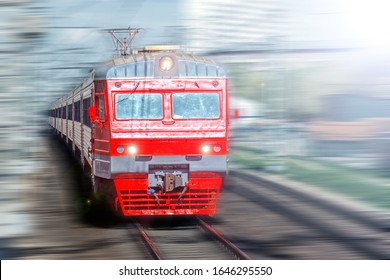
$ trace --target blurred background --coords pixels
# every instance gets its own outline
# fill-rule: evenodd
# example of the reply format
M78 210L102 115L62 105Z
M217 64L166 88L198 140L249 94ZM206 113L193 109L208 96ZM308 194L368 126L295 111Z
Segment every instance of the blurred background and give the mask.
M343 194L377 208L390 210L390 41L388 12L390 5L386 0L248 0L244 1L232 0L67 0L0 0L0 195L0 247L8 242L8 237L28 233L33 223L25 202L31 199L30 195L48 171L46 138L48 106L51 102L73 89L85 77L90 69L115 55L114 46L105 29L134 27L143 29L134 42L134 47L141 47L147 44L176 44L193 53L207 55L226 67L229 79L231 120L231 145L230 168L246 168L279 175Z

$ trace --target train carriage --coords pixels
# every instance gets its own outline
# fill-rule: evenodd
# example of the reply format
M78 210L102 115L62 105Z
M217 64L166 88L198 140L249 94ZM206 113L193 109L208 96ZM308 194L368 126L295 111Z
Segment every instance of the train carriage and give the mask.
M208 58L187 54L181 51L163 47L146 47L129 55L118 57L93 70L87 80L69 95L55 102L50 109L49 122L58 135L62 137L85 168L90 169L94 193L104 193L117 212L125 216L156 215L215 215L222 180L227 171L228 129L228 102L227 81L224 69Z

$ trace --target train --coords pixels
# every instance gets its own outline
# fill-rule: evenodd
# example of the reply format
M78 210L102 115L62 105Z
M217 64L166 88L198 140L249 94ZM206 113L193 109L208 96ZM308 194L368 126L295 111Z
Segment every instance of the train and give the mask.
M227 76L223 67L207 57L193 55L178 48L164 46L145 46L130 53L113 58L90 71L85 80L67 95L60 98L49 106L49 125L54 132L70 150L74 157L91 179L91 193L95 196L104 196L106 202L116 214L124 216L211 215L216 213L220 192L228 167L228 131L229 125Z

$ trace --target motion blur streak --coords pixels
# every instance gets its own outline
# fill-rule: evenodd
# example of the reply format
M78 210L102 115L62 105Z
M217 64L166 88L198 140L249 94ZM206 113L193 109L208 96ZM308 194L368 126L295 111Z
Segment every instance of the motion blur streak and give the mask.
M355 199L366 206L388 212L390 208L390 185L389 180L390 158L390 44L387 29L389 22L387 0L360 1L346 0L246 0L168 1L148 0L118 1L80 0L60 1L38 0L0 0L0 185L0 255L1 259L24 257L25 251L16 248L41 244L45 249L47 234L37 226L44 223L55 232L59 226L55 211L41 211L48 204L40 195L43 190L51 190L54 197L52 207L58 207L69 220L77 207L66 202L67 191L74 188L72 183L64 183L70 172L69 167L56 160L48 162L47 109L50 103L76 86L95 64L112 56L113 50L109 36L101 33L102 29L122 27L143 27L145 31L136 44L178 44L192 52L209 55L226 67L230 81L231 141L230 168L253 169L285 179L298 181ZM36 244L31 244L29 237L35 237ZM54 254L47 258L64 257ZM242 206L243 216L248 208ZM25 238L23 243L17 238Z
M34 174L40 172L41 156L42 147L36 144L39 138L37 131L45 127L40 112L44 107L38 108L36 91L37 85L37 78L40 60L37 56L40 51L39 46L43 42L45 34L45 14L38 6L27 1L20 0L18 1L0 1L0 88L1 100L0 109L1 113L0 124L0 181L1 185L0 194L1 199L0 210L0 248L7 244L7 239L13 236L28 233L31 225L27 210L30 192L34 186ZM7 257L7 252L1 249L0 258Z

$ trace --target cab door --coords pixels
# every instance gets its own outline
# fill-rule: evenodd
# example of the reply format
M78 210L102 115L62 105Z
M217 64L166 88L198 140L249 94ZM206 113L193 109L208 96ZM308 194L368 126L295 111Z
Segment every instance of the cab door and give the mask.
M110 129L107 106L107 93L95 93L94 98L94 106L96 109L96 115L95 120L91 123L92 128L91 132L92 136L91 146L94 175L98 177L109 179L111 178L111 174L110 153L109 155L110 147Z

